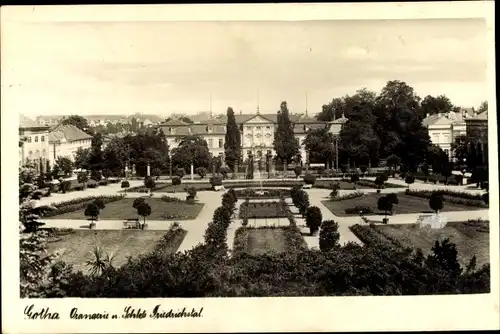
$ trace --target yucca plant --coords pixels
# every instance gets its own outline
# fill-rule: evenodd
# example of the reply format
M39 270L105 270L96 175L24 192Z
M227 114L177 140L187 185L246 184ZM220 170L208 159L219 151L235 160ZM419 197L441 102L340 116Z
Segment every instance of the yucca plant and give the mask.
M91 260L86 261L86 265L90 267L89 271L90 275L95 276L99 276L103 274L106 270L113 267L112 263L115 257L114 253L109 254L104 252L103 248L99 246L95 246L92 252L91 251L92 256Z

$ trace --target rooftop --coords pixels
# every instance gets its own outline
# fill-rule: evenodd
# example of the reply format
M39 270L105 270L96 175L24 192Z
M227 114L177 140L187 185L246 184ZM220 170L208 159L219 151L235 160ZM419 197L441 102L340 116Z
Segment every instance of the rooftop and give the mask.
M27 117L22 114L19 114L19 128L21 129L40 128L46 128L48 131L49 127L47 126L45 126L38 123Z
M59 125L53 129L49 134L49 142L59 142L64 139L64 140L69 142L73 141L82 140L89 140L93 137L73 125Z

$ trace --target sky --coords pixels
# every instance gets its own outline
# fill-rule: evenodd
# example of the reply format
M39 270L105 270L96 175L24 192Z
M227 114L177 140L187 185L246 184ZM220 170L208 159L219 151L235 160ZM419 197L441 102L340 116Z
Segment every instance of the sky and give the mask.
M310 115L320 112L322 104L365 87L378 93L388 80L402 80L411 85L419 96L446 94L456 106L478 107L488 94L486 71L487 55L486 22L480 19L440 19L436 20L344 20L287 22L273 21L153 22L61 22L11 23L2 33L2 85L7 91L9 108L33 118L39 115L77 114L82 116L94 114L127 114L140 113L167 116L171 113L193 114L211 109L215 114L224 113L229 105L237 112L254 113L259 103L261 113L276 113L282 101L287 101L291 113L302 113L307 108Z

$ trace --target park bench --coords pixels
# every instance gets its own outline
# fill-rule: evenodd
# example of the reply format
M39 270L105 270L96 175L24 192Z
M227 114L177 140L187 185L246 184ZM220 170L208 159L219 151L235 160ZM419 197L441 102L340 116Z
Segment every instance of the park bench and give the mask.
M311 189L312 188L312 184L306 184L302 186L302 189Z
M422 214L418 216L416 223L420 225L426 218L433 216L432 214Z
M124 226L124 228L133 228L140 229L140 223L138 218L128 218L123 222Z

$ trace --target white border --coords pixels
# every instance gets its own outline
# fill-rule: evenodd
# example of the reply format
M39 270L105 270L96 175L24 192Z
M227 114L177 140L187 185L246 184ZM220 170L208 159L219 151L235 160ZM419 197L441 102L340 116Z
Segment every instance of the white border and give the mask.
M121 312L127 304L150 310L157 304L162 304L165 308L204 307L202 319L104 321L62 320L24 321L23 310L28 303L18 298L18 258L17 197L17 133L18 117L16 111L8 109L8 88L2 85L2 270L2 330L7 333L106 332L217 332L240 331L342 331L492 329L499 329L498 222L498 174L490 174L490 222L490 246L492 291L487 295L397 297L323 297L319 298L151 299L117 300L107 299L34 300L38 307L46 306L65 315L74 306L83 311ZM490 171L498 170L494 49L494 3L490 1L469 2L326 4L199 5L95 6L1 7L2 37L9 33L8 23L25 22L127 21L132 22L140 21L277 20L344 20L459 18L483 18L487 20L490 45L488 70L489 94L489 143ZM2 54L2 64L6 55Z

